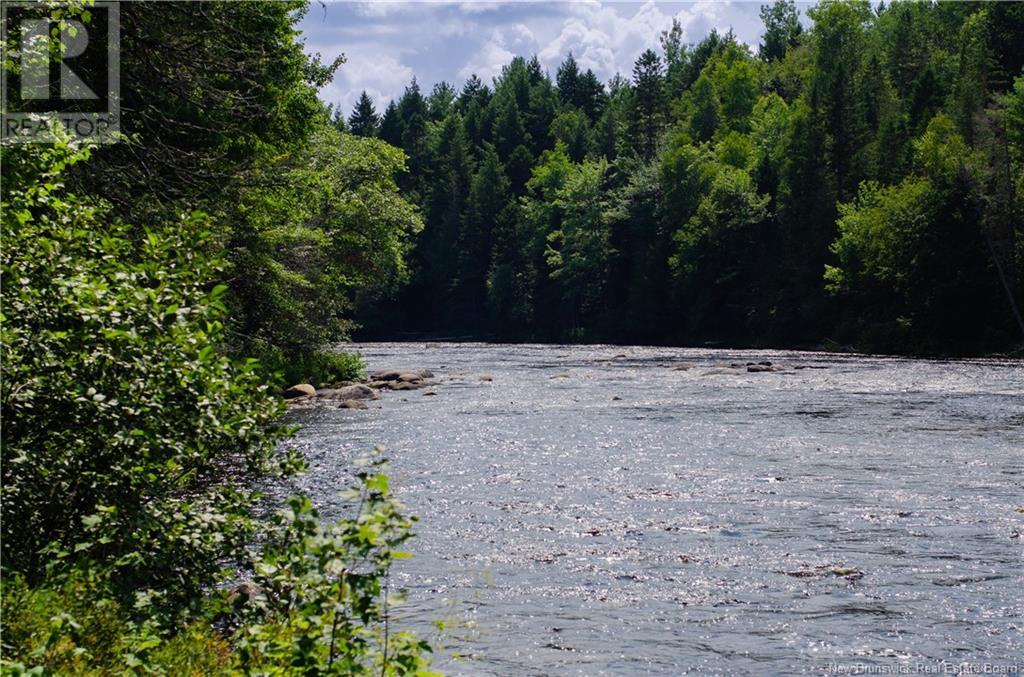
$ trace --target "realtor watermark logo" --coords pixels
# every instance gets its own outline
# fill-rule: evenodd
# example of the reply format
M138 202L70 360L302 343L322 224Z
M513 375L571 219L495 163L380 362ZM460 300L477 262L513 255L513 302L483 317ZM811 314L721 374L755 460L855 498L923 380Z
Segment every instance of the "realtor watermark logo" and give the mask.
M0 4L2 21L3 66L0 71L0 138L9 143L51 143L58 136L103 143L117 141L120 121L119 62L120 34L118 2L33 2L18 0L5 0Z

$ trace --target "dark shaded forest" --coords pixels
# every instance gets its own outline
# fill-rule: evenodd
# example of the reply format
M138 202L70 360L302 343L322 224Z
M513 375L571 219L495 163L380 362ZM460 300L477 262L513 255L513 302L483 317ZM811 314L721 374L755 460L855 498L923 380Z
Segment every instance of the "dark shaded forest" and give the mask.
M658 45L637 57L632 73L603 83L569 54L552 78L535 58L515 58L490 85L474 76L459 89L443 81L424 93L415 79L379 116L365 93L348 119L335 110L334 123L358 136L374 136L405 151L408 170L397 179L404 196L418 206L425 222L409 258L411 280L391 301L361 304L357 317L363 338L470 337L491 339L741 346L850 346L869 351L966 354L1019 348L1024 331L1019 309L1024 259L1020 195L1024 182L1024 6L1019 3L823 3L807 11L806 30L792 1L762 7L764 34L756 53L729 34L713 32L696 44L684 44L680 25L667 26Z

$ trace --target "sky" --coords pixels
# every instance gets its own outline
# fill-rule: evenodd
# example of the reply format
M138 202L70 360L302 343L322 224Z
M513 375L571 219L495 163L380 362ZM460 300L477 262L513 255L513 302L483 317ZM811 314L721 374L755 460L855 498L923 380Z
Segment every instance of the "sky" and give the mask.
M620 1L582 0L574 2L492 2L481 0L462 2L429 1L409 2L338 2L314 0L299 25L308 53L319 52L326 62L343 52L348 60L319 95L325 103L340 105L347 117L364 89L374 101L379 114L391 99L398 99L415 74L424 94L428 94L435 83L445 80L460 89L467 78L475 72L487 85L515 55L536 56L552 76L570 51L584 69L591 68L605 83L617 73L630 77L634 60L648 47L659 51L659 36L677 17L684 31L684 42L698 42L714 28L722 32L732 28L738 39L756 48L762 29L758 11L768 0L699 0L695 2Z

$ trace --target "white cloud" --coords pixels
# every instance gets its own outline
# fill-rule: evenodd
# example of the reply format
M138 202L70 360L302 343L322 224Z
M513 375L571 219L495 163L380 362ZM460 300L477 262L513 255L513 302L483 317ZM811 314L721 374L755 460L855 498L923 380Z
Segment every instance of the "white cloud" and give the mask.
M573 2L551 2L431 1L412 2L329 2L324 8L314 3L301 25L310 52L321 51L326 61L343 51L350 59L339 71L335 81L321 92L321 99L351 109L363 88L374 98L379 111L402 92L415 73L424 92L443 79L460 88L460 80L475 73L485 81L499 75L513 57L537 54L543 66L553 75L570 50L584 69L591 68L605 82L617 72L629 77L634 61L644 49L651 48L660 53L659 38L676 17L684 29L684 42L698 42L713 28L723 31L734 26L738 38L752 45L757 43L761 29L758 16L759 2L700 0L689 2L603 2L596 0Z
M415 3L385 0L377 0L369 2L359 2L355 3L356 10L360 15L368 17L381 18L393 15L407 12L416 8Z
M546 66L554 70L571 50L583 68L591 68L601 77L607 79L617 72L628 73L635 58L646 48L657 48L660 33L671 25L671 14L663 13L652 0L648 0L630 16L619 11L632 9L636 5L602 5L596 2L571 5L571 15L564 22L560 33L540 51L539 57Z
M475 74L485 82L489 82L493 78L499 76L503 68L517 55L494 41L486 43L457 74L464 80Z
M333 81L321 90L320 97L323 101L340 105L346 116L350 114L362 91L365 90L374 102L378 113L382 113L388 102L399 97L414 75L413 69L400 63L392 56L388 54L361 52L354 52L346 63L338 70Z
M459 8L461 11L473 14L488 12L496 10L501 8L502 4L501 2L493 2L482 0L474 0L476 1L463 2L459 4Z
M491 32L489 41L485 43L459 72L459 77L465 79L476 73L485 83L501 74L502 69L517 55L532 55L537 49L537 39L532 30L522 23L518 23L503 29L495 29Z

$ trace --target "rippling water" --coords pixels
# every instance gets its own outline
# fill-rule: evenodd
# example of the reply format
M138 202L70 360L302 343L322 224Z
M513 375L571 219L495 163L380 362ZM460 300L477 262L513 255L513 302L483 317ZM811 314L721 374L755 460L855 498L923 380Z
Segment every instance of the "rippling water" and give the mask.
M1000 360L930 361L791 352L717 351L637 347L458 344L364 344L357 346L371 368L430 367L443 382L431 398L418 391L386 393L368 412L324 407L293 412L312 472L298 482L331 516L355 458L379 443L387 447L397 494L421 519L411 548L417 556L395 573L410 597L397 616L430 637L432 619L449 623L435 666L449 673L504 675L738 673L776 674L887 665L1024 666L1024 364ZM716 365L764 361L817 368L768 373L708 374Z

